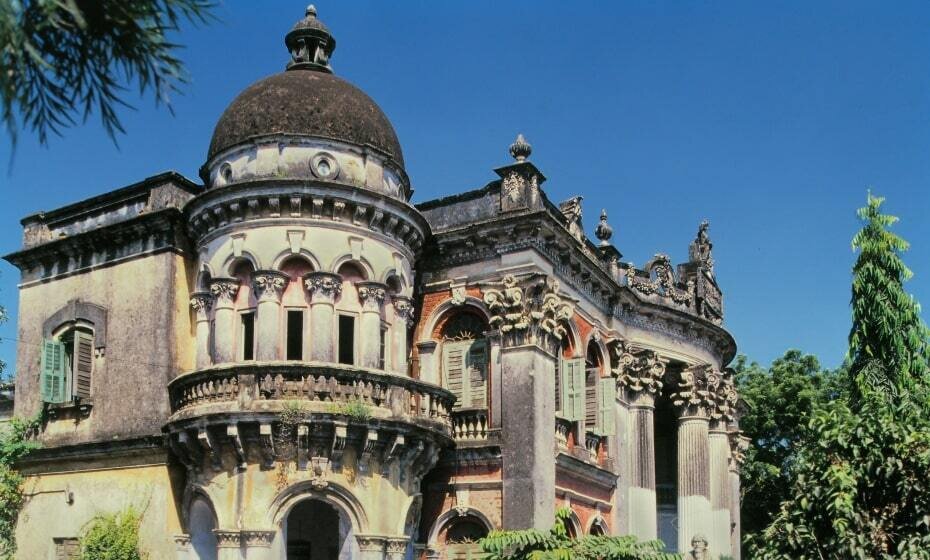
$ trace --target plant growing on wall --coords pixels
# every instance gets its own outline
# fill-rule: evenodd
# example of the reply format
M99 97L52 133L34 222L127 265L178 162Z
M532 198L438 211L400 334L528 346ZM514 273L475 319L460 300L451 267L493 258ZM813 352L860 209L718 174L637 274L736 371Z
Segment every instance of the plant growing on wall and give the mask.
M14 468L14 463L39 446L34 437L42 421L41 414L27 421L17 418L12 419L6 432L0 434L0 559L5 560L13 557L16 549L15 532L17 517L24 500L22 489L23 478Z
M555 524L548 532L534 529L507 531L493 531L478 542L486 555L484 560L672 560L681 559L681 555L662 552L664 546L661 541L639 542L633 536L599 536L587 535L576 539L570 538L566 525L571 515L571 509L563 508L556 512Z
M121 512L97 515L85 528L80 538L80 553L79 560L142 560L147 557L140 551L139 529L142 517L134 508L130 507Z

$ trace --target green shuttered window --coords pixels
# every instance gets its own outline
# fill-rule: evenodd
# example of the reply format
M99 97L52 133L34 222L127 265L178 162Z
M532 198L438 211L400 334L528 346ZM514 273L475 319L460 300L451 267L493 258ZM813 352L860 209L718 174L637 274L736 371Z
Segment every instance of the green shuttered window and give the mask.
M42 400L49 403L62 403L70 400L70 393L66 390L67 380L65 353L65 345L57 340L44 340L42 347L40 382L41 386Z
M562 369L560 377L561 387L561 416L570 421L579 421L583 419L585 414L585 364L583 358L561 360Z
M616 424L615 415L616 407L615 403L616 397L616 390L615 379L611 377L599 379L600 386L598 396L597 431L600 435L607 436L611 436L616 435Z
M456 396L456 401L454 409L467 408L483 408L487 406L488 348L486 340L466 340L462 341L447 341L443 343L443 360L444 386Z

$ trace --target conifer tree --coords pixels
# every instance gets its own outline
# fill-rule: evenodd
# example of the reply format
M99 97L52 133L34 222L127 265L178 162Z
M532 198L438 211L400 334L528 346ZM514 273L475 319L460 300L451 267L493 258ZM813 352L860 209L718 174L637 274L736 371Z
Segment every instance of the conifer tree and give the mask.
M919 304L903 288L904 282L910 279L912 274L899 255L909 249L909 243L888 229L899 220L894 216L881 213L881 206L885 199L868 193L866 206L856 212L865 225L852 239L852 248L860 253L853 269L852 292L852 326L849 336L849 356L853 364L851 371L853 378L869 372L886 372L888 378L868 380L874 385L886 387L892 392L911 390L928 374L930 359L927 327L921 319ZM880 368L866 368L871 361L880 364Z

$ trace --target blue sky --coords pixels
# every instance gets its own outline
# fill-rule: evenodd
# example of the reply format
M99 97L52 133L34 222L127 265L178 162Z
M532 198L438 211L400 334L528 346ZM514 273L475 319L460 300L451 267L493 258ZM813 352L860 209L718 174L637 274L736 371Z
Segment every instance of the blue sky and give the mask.
M725 293L726 321L742 352L765 364L792 347L813 353L831 368L842 362L849 326L850 240L858 226L854 210L865 203L867 187L888 198L887 210L903 219L896 231L915 245L905 258L916 274L908 289L930 306L930 4L923 2L624 2L319 2L319 15L337 37L334 71L371 94L392 120L402 143L417 202L474 188L495 177L491 169L508 162L507 147L520 131L534 147L532 159L550 180L543 187L553 201L583 194L586 227L591 232L601 208L608 209L616 246L639 266L658 251L682 262L701 218L710 219L718 279ZM221 22L179 33L192 82L173 101L174 117L148 99L131 98L138 110L122 112L127 132L115 147L95 120L42 148L24 132L11 169L6 168L9 141L1 139L0 253L20 247L20 217L111 190L170 168L196 179L218 116L235 95L251 82L283 69L287 59L282 37L305 10L301 2L225 2L218 12ZM5 262L0 265L0 301L15 319L17 270ZM0 358L15 362L15 323L0 326Z

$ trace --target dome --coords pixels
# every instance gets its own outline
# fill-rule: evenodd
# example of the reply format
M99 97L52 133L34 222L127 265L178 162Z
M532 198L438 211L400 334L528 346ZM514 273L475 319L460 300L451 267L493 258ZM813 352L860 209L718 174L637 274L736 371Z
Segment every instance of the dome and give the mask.
M221 151L260 136L283 134L328 139L359 145L369 145L383 152L399 166L403 168L403 157L400 145L392 125L384 113L370 97L350 83L329 73L302 69L293 69L266 78L245 89L227 108L218 121L209 147L208 160Z

